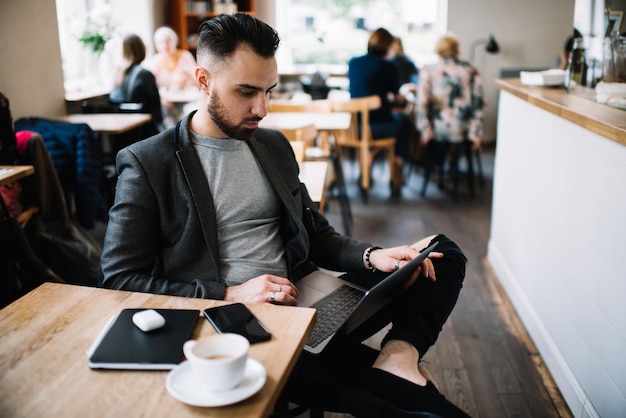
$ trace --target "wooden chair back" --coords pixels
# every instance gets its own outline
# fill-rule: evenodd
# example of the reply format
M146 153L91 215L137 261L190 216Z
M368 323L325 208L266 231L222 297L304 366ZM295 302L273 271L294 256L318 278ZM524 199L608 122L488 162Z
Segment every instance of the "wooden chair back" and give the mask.
M269 112L328 112L332 111L331 102L327 100L313 100L309 102L303 103L292 103L288 101L279 100L275 101L270 100L269 107Z
M269 113L276 113L283 112L287 113L291 112L298 113L328 113L332 112L331 102L327 100L314 100L303 103L296 103L283 100L275 100L269 102ZM313 126L298 129L304 135L305 147L311 149L315 148L317 150L311 152L311 155L315 155L319 158L327 158L330 153L329 141L327 132L320 132ZM283 128L283 132L287 136L289 131ZM313 130L316 133L313 135Z
M281 131L289 141L301 141L305 142L309 146L313 146L316 136L317 138L318 131L315 125L311 123L302 127L290 129L285 128L281 129Z
M337 146L342 147L355 148L358 152L359 164L361 171L361 187L364 199L364 201L371 184L371 167L375 154L381 151L387 151L390 171L390 179L393 187L399 187L396 183L397 177L395 170L395 146L396 138L393 137L373 139L371 133L369 111L380 108L381 104L380 98L376 95L359 98L352 98L346 101L332 101L332 110L339 112L351 112L351 125L347 134L337 138Z
M295 154L296 160L300 165L305 159L305 145L303 141L289 141Z
M280 130L290 142L296 155L297 162L302 162L305 158L307 148L314 147L315 140L318 134L317 129L314 124L309 124L302 127L291 129L284 128Z

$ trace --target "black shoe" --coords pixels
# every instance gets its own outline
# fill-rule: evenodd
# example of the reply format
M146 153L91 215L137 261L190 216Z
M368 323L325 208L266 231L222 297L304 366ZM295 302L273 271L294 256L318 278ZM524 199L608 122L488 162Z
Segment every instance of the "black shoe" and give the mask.
M379 369L373 368L357 377L354 385L346 388L342 396L342 404L351 414L358 418L372 418L376 417L393 418L415 417L426 418L470 418L467 414L450 402L442 395L438 391L432 383L428 382L426 386L420 386L392 374Z

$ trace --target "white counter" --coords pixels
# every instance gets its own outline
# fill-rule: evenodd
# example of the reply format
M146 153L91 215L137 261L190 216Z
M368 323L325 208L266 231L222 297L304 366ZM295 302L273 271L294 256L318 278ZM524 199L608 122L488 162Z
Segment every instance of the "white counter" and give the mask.
M522 87L518 80L498 80L500 92L492 219L487 259L517 311L574 415L578 417L625 417L626 412L626 112L597 104L587 99L570 95L562 89Z

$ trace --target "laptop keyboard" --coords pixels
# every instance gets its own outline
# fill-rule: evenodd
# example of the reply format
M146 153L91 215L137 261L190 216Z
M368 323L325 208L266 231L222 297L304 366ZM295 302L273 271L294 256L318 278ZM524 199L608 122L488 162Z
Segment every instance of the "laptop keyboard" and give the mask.
M353 287L344 284L340 287L317 302L312 307L317 309L317 318L316 323L310 338L307 343L308 346L315 347L325 340L337 330L351 313L363 296L364 292Z

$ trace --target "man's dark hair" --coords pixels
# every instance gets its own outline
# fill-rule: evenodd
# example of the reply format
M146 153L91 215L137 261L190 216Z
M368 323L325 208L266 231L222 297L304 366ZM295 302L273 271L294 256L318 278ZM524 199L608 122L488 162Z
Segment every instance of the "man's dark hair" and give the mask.
M214 18L204 21L199 28L198 58L208 55L224 58L230 58L240 46L245 45L249 47L258 55L267 58L274 56L280 42L278 34L272 27L248 14L239 12L234 14L222 14Z

